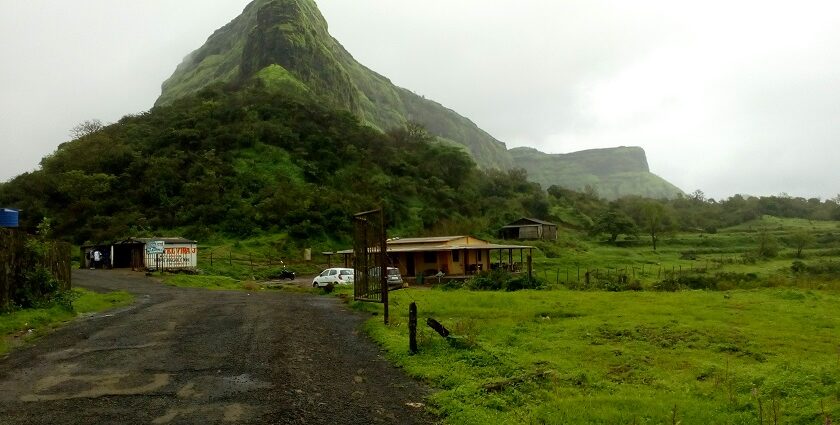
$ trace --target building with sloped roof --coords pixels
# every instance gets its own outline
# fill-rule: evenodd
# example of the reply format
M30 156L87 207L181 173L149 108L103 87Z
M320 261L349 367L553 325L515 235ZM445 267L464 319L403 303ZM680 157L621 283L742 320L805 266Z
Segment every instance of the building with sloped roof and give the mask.
M387 254L390 265L398 268L403 276L414 277L419 275L430 276L441 272L448 276L466 276L485 270L500 268L512 271L521 271L526 255L532 254L533 246L496 244L470 236L442 236L440 237L410 238L395 238L387 241ZM346 267L352 265L353 250L346 250L335 253L344 257Z
M548 240L552 241L557 240L558 234L558 227L556 224L541 220L532 218L522 218L502 228L500 232L500 238L508 240L512 239L521 240Z

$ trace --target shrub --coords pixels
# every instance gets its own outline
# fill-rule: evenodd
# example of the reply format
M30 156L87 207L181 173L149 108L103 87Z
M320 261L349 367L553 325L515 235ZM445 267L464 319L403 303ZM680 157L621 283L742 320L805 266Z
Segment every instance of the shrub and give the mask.
M693 251L683 251L685 252L681 252L680 257L681 259L686 260L697 260L697 252Z
M797 260L792 263L791 267L791 271L798 274L806 271L807 267L805 263L799 260Z
M501 290L508 291L515 291L527 289L540 289L544 287L543 283L539 279L535 278L530 279L525 275L515 275L503 270L494 270L492 271L479 273L465 282L463 286L472 290L478 290L497 291Z

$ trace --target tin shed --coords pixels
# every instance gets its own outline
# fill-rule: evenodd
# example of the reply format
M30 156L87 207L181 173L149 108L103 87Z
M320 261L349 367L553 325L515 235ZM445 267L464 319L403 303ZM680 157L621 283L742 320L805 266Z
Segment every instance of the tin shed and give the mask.
M146 269L151 270L178 270L193 269L197 267L197 241L180 238L131 238L124 241L113 244L112 249L112 255L113 267L118 268Z
M501 238L506 239L535 240L556 240L558 236L558 227L556 224L537 219L529 218L522 218L502 228L500 234Z

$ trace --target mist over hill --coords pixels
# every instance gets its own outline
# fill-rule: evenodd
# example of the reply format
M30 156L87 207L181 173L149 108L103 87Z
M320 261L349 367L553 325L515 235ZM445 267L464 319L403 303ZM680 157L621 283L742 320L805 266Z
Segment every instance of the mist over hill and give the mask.
M683 194L683 191L650 171L644 149L637 147L619 147L612 148L588 150L567 154L546 154L532 148L516 148L509 151L513 158L515 165L526 170L531 180L539 183L546 188L559 181L563 182L562 186L573 190L582 191L590 188L596 191L598 195L612 201L628 194L652 198L674 198Z

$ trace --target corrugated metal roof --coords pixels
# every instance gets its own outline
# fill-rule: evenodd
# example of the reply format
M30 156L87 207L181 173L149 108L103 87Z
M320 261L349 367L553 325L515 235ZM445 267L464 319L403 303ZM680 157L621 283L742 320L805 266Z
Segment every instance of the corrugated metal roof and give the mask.
M387 243L390 245L415 244L441 243L463 238L467 238L467 236L442 236L440 237L409 238L402 238L389 240Z
M144 244L153 241L162 241L166 243L173 244L193 244L198 242L196 241L187 239L179 237L155 237L153 238L130 238L129 241L134 241L144 243Z
M437 238L410 238L388 241L388 252L420 252L443 251L461 251L466 250L473 251L487 249L491 250L498 249L533 249L533 246L523 245L500 245L492 243L479 239L472 238L479 243L474 245L446 245L438 243L440 242L448 242L453 240L466 238L466 236L444 236ZM353 254L353 249L345 249L347 250L337 251L336 254ZM402 241L404 243L394 243Z
M552 226L557 226L557 224L549 222L542 220L531 218L524 217L520 219L515 221L514 223L525 220L530 221L537 224ZM510 224L512 225L505 226L506 228L511 227L520 227L525 225L520 225L518 226L514 224Z

